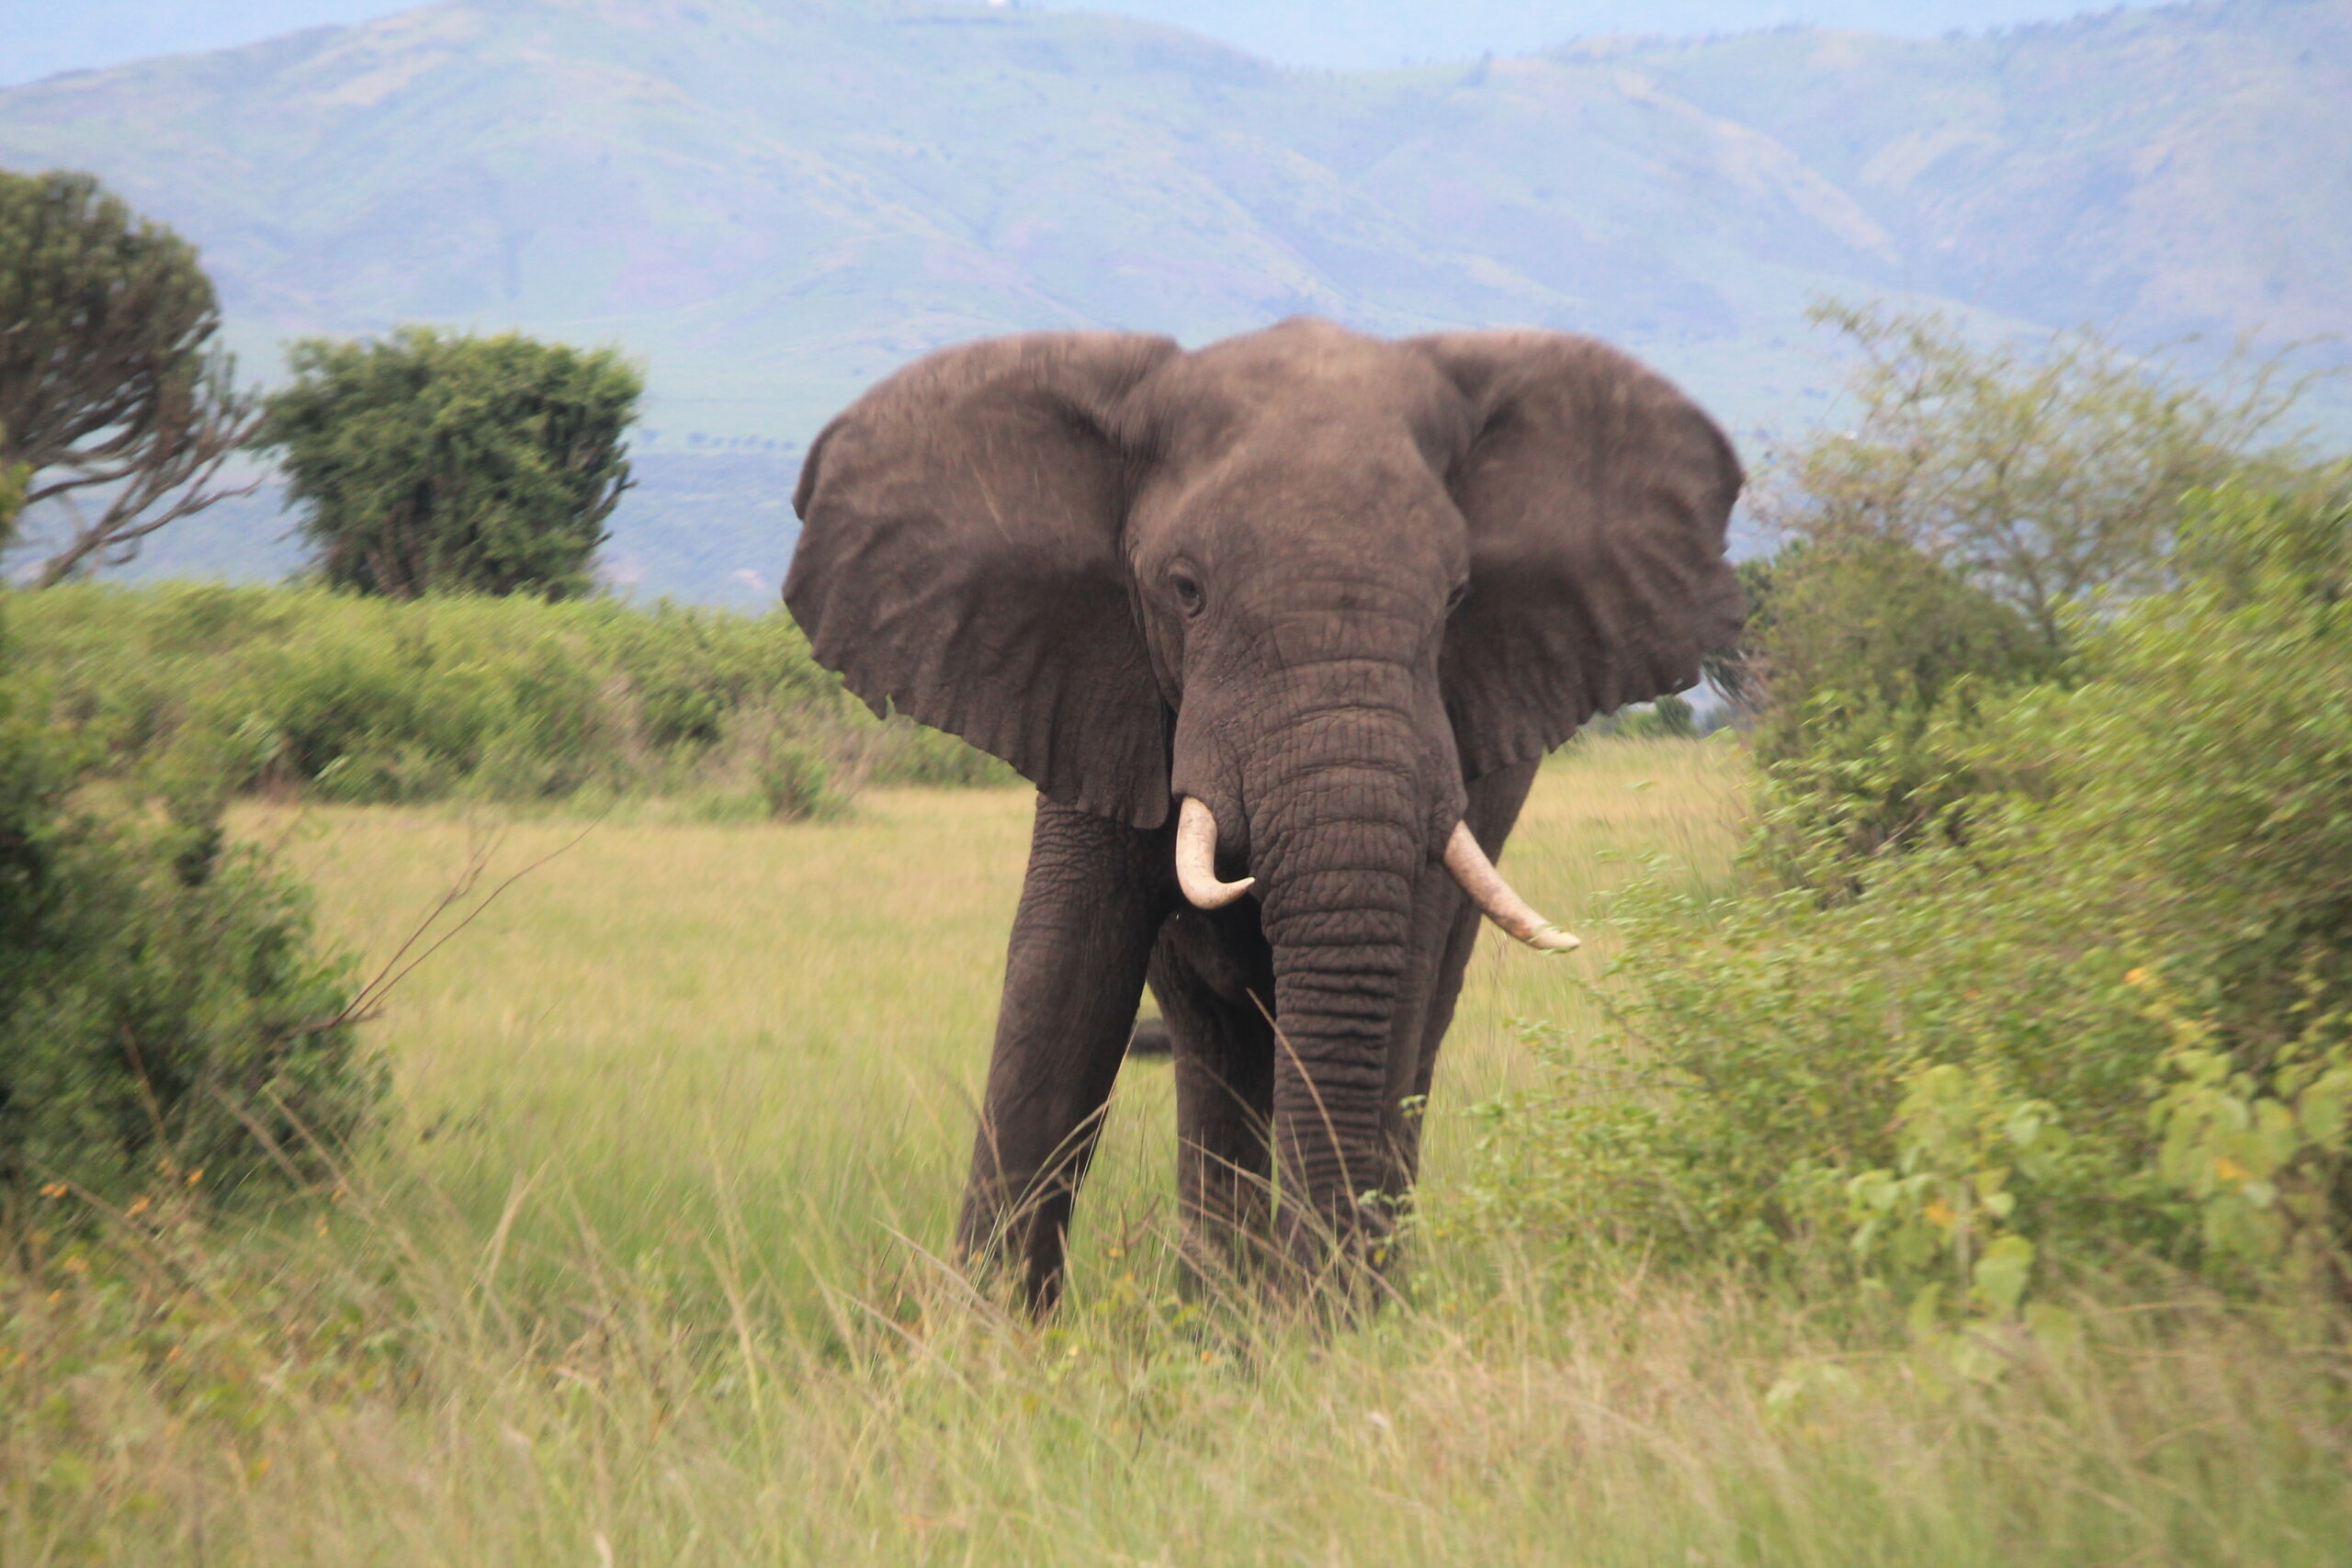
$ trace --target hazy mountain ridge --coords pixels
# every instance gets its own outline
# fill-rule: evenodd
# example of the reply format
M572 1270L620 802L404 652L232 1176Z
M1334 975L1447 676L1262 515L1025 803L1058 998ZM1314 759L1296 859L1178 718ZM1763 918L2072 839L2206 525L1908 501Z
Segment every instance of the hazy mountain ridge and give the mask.
M379 21L0 91L0 165L85 165L202 244L254 369L274 372L277 339L428 319L622 344L648 363L660 427L798 440L871 378L936 344L1015 328L1117 325L1204 339L1308 310L1384 332L1524 321L1601 333L1654 357L1740 426L1803 419L1830 379L1799 318L1818 291L1939 299L2016 324L2106 321L2139 335L2263 328L2281 336L2352 328L2352 0L2223 0L1929 42L1792 29L1697 41L1590 44L1472 65L1354 74L1283 70L1199 37L1120 17L894 0L457 0ZM775 576L781 551L726 569Z
M1579 36L1643 32L1687 37L1804 20L1821 26L1928 37L1955 28L1981 28L2092 9L2078 0L1453 0L1442 9L1420 0L1091 0L1077 5L1053 1L1058 10L1107 10L1206 34L1277 62L1329 68L1375 70L1413 61L1476 59L1481 53L1533 52ZM314 26L361 22L397 7L386 0L75 0L70 4L0 9L0 84L24 83L74 68L107 67L138 57L225 48Z
M2238 0L2099 16L1935 43L1774 32L1694 47L1645 45L1630 54L1645 75L1679 96L1771 136L1856 200L1931 277L1933 289L2037 321L2105 320L2161 330L2259 331L2280 338L2344 332L2352 322L2352 6L2325 0Z

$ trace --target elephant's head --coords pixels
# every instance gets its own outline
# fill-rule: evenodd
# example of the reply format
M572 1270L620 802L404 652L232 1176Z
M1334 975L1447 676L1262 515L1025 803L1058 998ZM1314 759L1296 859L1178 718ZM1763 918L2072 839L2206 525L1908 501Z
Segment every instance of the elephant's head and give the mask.
M1335 1190L1343 1159L1378 1140L1383 1063L1415 881L1455 845L1468 780L1540 757L1597 712L1685 687L1736 630L1739 597L1722 549L1741 470L1719 429L1667 381L1597 341L1542 331L1466 333L1385 343L1304 319L1188 354L1164 337L1054 333L986 341L933 355L881 382L831 424L808 456L795 503L806 525L784 594L820 659L878 711L885 703L1007 760L1053 799L1149 830L1181 808L1193 850L1184 890L1201 903L1223 897L1204 842L1233 877L1250 876L1275 964L1277 1020L1317 1087L1316 1134L1284 1162L1314 1191ZM1499 915L1509 896L1472 844L1455 866Z

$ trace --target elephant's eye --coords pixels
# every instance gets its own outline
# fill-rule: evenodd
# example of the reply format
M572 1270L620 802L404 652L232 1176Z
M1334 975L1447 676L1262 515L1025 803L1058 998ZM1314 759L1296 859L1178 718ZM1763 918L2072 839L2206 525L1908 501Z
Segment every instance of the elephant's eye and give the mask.
M1204 604L1204 596L1197 581L1188 573L1181 571L1170 572L1170 581L1172 591L1183 613L1188 616L1198 615Z

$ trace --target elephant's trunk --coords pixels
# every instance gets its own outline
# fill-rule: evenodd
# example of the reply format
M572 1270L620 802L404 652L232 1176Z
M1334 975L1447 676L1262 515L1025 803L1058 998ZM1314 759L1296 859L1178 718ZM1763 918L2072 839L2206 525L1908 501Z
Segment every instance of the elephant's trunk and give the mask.
M1250 777L1248 795L1251 863L1275 973L1274 1021L1278 1033L1273 1111L1284 1242L1293 1258L1312 1263L1334 1242L1349 1256L1386 1227L1387 1215L1359 1200L1396 1185L1388 1168L1389 1058L1405 995L1416 883L1434 870L1430 829L1437 773L1454 768L1451 757L1430 758L1410 726L1356 708L1342 708L1299 719Z

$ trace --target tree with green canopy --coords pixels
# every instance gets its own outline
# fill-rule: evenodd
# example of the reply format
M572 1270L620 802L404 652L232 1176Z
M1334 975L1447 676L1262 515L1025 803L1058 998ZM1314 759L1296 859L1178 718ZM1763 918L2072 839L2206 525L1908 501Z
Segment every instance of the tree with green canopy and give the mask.
M2286 353L2259 356L2241 346L2212 377L2191 377L2162 355L2134 354L2088 327L2058 333L2040 344L1976 344L1944 316L1825 301L1809 312L1814 322L1836 328L1860 354L1846 388L1853 408L1850 429L1823 431L1777 453L1748 502L1769 530L1817 546L1866 537L1905 544L2017 612L2054 654L2065 646L2065 608L2104 592L2133 597L2168 586L2171 544L2189 492L2233 476L2289 476L2311 461L2283 427L2319 373L2294 374Z
M232 357L215 343L220 322L217 296L194 247L166 227L141 219L87 174L59 171L27 175L0 171L0 466L24 471L23 505L62 523L59 533L20 541L43 552L24 581L40 587L130 558L147 537L172 522L254 486L220 484L220 470L252 433L255 400L233 387Z
M256 446L277 453L291 501L309 509L300 525L330 583L403 599L432 592L532 593L552 599L585 593L606 519L630 479L624 438L636 415L642 377L614 350L585 351L511 334L474 338L407 326L382 341L303 340L288 351L293 381L268 398Z

